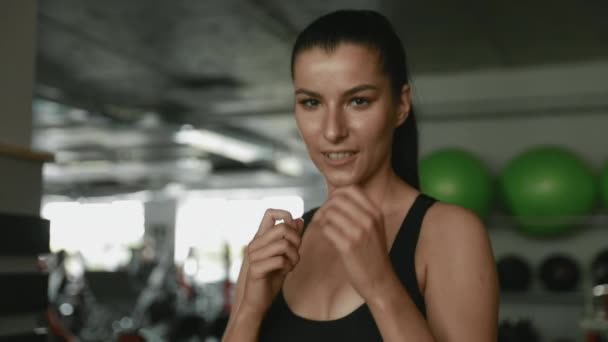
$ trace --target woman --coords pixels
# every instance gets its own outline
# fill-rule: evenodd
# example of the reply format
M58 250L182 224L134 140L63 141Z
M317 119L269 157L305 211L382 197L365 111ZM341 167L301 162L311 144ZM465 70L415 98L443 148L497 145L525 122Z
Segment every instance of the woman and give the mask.
M288 212L273 209L266 212L256 235L248 247L236 289L233 311L223 341L480 341L495 341L497 332L497 281L491 248L484 226L474 214L460 207L437 202L418 191L417 137L404 52L400 41L385 17L370 11L338 11L319 18L299 35L292 53L292 74L295 91L295 115L297 124L312 160L327 181L328 199L321 207L304 215L304 219L293 219Z

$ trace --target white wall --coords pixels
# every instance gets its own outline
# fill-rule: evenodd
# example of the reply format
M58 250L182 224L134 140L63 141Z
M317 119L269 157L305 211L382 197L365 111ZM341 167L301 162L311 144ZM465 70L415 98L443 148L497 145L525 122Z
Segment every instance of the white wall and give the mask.
M608 159L608 141L605 133L608 128L608 70L608 63L597 63L574 65L550 66L544 68L463 73L451 75L422 77L413 81L415 99L420 108L421 155L446 147L461 147L486 160L493 169L498 170L519 153L531 147L543 144L555 144L571 149L590 163L593 167L598 168Z
M421 156L439 149L449 147L458 147L469 151L484 160L494 171L499 171L513 158L524 151L532 147L548 144L562 146L571 150L588 162L591 167L599 170L608 159L608 108L604 113L588 112L572 112L567 115L536 115L532 112L528 117L496 118L491 116L474 119L464 119L457 121L448 120L444 121L422 121L419 125L420 132Z

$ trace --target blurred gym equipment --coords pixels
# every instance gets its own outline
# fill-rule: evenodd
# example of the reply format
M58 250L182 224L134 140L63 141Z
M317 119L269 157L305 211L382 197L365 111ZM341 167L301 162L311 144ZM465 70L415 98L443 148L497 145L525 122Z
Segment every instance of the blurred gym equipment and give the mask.
M590 169L582 160L572 153L559 147L540 147L528 151L514 158L503 171L500 178L502 197L508 209L517 219L522 231L532 234L543 236L548 236L558 234L568 230L580 222L582 218L590 214L595 204L595 180Z
M500 289L504 292L522 292L528 290L530 286L532 278L532 271L530 266L526 260L519 256L515 255L509 255L500 258L497 263L497 267Z
M592 278L594 285L608 284L608 248L596 254L598 255L593 259L591 267L592 274Z
M579 266L573 258L567 255L561 254L554 254L554 255L547 257L541 264L539 273L541 282L547 290L557 292L562 292L575 290L578 286L581 275Z
M422 159L420 163L420 173L421 187L424 192L442 201L462 206L473 211L482 218L487 218L492 206L494 187L492 176L482 161L465 151L454 149L445 149L437 151Z
M529 320L520 320L514 321L506 320L499 323L498 338L498 342L539 342L540 340L538 335L531 321Z

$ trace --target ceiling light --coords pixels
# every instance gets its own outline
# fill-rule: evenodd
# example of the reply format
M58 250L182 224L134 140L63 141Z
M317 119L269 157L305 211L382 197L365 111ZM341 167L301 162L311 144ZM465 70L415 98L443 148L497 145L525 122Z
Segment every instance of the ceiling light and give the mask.
M263 159L266 153L265 149L253 144L249 143L207 130L194 130L188 129L177 132L174 139L177 143L190 145L197 148L235 160L245 163L251 163Z

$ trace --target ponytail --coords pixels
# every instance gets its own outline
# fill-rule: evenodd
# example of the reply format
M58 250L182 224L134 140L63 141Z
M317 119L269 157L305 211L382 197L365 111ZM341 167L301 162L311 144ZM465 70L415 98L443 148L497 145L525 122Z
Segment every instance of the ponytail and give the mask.
M396 174L407 183L420 191L420 185L418 167L418 133L413 107L404 123L395 129L393 136L391 164Z

